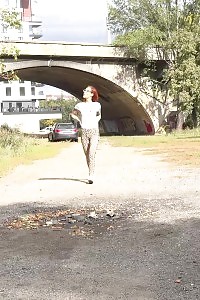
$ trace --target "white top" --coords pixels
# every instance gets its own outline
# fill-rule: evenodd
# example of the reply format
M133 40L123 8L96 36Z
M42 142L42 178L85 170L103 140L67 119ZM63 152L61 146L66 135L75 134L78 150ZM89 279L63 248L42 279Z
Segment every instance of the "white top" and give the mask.
M98 123L101 118L101 104L98 102L81 102L77 104L76 103L75 109L77 109L81 114L80 121L81 119L81 127L84 129L97 129L98 127Z

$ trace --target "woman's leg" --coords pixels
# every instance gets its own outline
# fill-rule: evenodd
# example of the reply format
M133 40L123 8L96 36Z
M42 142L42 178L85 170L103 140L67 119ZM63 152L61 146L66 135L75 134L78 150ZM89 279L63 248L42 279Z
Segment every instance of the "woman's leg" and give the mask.
M83 129L82 128L81 141L84 153L85 154L88 167L89 169L89 153L90 141L87 130Z
M98 144L99 140L99 130L97 129L82 129L81 141L86 158L87 163L89 171L89 183L93 183L93 177L95 169L95 157Z
M92 178L93 178L94 173L95 169L95 157L98 144L99 140L99 133L98 129L91 129L90 132L90 142L88 150L88 159L89 177Z

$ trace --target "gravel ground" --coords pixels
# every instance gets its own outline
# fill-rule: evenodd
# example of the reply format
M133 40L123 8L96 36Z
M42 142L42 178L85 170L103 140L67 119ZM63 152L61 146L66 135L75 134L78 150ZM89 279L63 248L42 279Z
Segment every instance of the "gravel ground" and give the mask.
M32 299L101 300L114 299L155 300L200 299L200 239L200 172L199 168L174 167L162 160L162 156L154 155L146 155L144 151L133 148L114 148L105 143L101 142L97 152L96 177L93 185L87 184L87 169L80 143L74 143L60 153L57 157L33 162L32 164L18 167L7 176L0 179L1 201L0 224L0 257L1 261L0 278L0 299ZM79 234L77 228L70 231L65 229L55 230L51 228L23 229L9 229L5 226L5 222L24 215L35 214L41 211L55 211L59 209L70 209L74 211L86 209L90 212L111 210L119 217L92 221L90 225L90 235ZM86 225L82 224L83 233Z

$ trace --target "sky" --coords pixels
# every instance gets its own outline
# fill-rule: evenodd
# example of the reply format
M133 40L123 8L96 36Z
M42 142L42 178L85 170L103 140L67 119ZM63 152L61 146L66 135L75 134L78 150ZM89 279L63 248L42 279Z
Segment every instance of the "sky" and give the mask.
M37 11L35 12L42 22L42 29L43 37L39 40L48 41L63 41L68 43L109 44L109 36L106 25L107 17L107 4L109 0L37 0ZM46 85L45 89L47 94L60 94L60 90Z
M40 18L43 23L42 24L43 37L39 40L48 41L64 41L70 43L83 43L106 44L108 43L108 34L106 25L107 11L107 0L41 0L37 0L37 4L38 8L37 14Z

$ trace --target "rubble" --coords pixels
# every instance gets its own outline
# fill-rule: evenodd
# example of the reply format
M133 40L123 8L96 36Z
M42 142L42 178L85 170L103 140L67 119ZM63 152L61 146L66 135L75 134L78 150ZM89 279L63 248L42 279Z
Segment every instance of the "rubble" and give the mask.
M9 229L38 230L43 228L55 230L67 230L68 234L72 236L84 236L86 237L94 235L97 231L99 233L102 231L114 229L113 223L119 220L125 216L124 213L120 214L113 211L109 209L105 210L100 210L94 209L90 210L86 209L58 209L53 211L39 211L16 217L5 221L3 225Z

